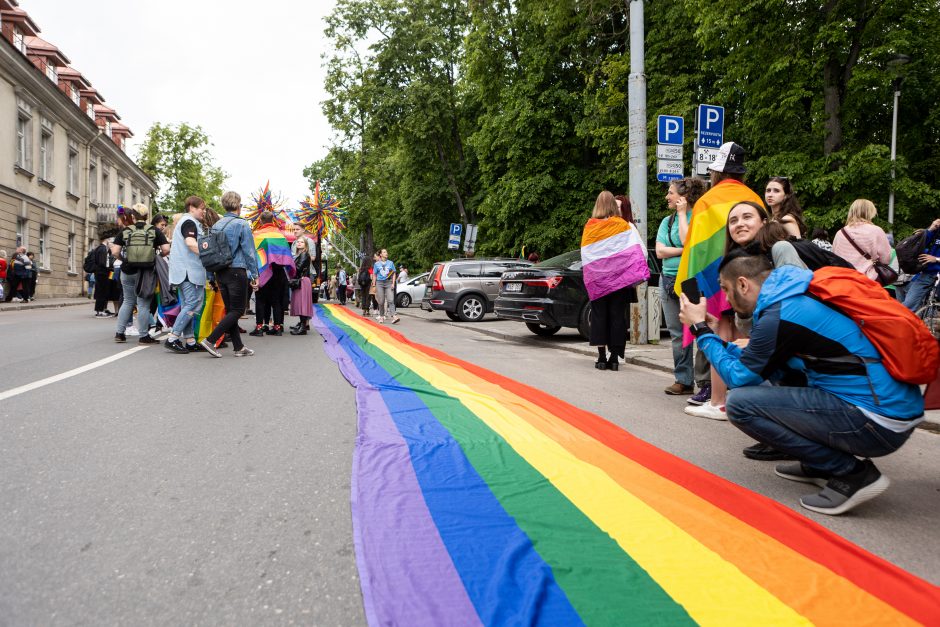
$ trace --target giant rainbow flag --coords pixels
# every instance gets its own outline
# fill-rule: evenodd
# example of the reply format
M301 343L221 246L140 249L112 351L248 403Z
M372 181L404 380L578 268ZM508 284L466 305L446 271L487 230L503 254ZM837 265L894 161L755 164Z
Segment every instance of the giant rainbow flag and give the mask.
M294 278L296 271L291 250L286 238L276 225L271 224L257 229L253 233L259 269L259 285L264 285L271 278L273 271L272 264L284 266L289 277Z
M313 322L325 341L326 351L356 389L359 419L352 480L354 540L367 620L373 625L621 625L625 624L820 625L887 625L940 624L940 594L938 588L861 549L784 506L720 478L637 439L615 425L543 392L407 339L342 307L317 305Z
M696 277L702 294L707 300L707 311L716 316L723 310L728 308L727 301L720 289L718 275L718 268L724 255L728 214L734 205L743 201L752 201L764 206L761 198L743 183L732 179L726 179L713 187L701 198L695 204L675 283L676 294L681 294L681 282L691 277Z

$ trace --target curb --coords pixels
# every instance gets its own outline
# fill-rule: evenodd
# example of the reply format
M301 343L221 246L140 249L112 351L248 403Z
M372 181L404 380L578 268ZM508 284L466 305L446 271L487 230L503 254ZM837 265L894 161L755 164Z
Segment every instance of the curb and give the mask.
M452 327L469 330L485 335L525 345L533 345L580 354L591 357L595 356L595 352L587 349L573 346L558 346L546 345L536 335L531 338L520 337L490 329L474 328L472 324L455 322L445 319L435 321ZM659 363L648 360L642 356L632 356L626 355L624 362L637 366L661 372L672 373L672 369ZM915 428L933 433L940 434L940 421L928 417ZM417 319L421 318L400 310L399 315L405 315Z
M4 304L0 305L0 313L8 311L20 311L32 309L38 309L61 308L91 304L93 305L94 301L90 299L85 299L78 302L59 302L47 303L41 302L22 304Z

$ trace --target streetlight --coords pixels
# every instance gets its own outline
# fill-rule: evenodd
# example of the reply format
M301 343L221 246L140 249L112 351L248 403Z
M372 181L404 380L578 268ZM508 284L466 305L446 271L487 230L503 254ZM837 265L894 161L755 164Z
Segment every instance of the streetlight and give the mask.
M901 86L903 82L903 77L901 74L902 67L906 64L910 62L910 56L903 54L896 54L887 63L888 68L894 76L893 83L894 99L891 144L891 184L889 192L888 207L888 220L893 232L895 194L894 189L896 155L897 133L898 106Z

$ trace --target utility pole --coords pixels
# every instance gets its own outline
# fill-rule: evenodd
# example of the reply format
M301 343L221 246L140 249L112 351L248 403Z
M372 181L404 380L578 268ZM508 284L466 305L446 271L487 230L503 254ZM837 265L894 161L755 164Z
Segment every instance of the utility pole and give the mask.
M644 259L647 253L647 136L645 53L644 0L630 0L630 71L628 87L629 125L629 197L631 198L634 218L643 246ZM631 344L648 344L646 284L637 286L638 303L636 307L631 307Z

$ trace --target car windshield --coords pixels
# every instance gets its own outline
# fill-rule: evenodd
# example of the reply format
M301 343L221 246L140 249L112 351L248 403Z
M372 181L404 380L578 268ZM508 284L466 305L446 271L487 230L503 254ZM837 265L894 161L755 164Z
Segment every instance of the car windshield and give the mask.
M534 267L555 268L563 268L571 270L580 270L582 266L580 248L540 262Z

